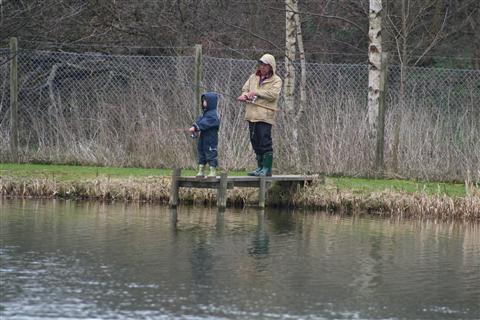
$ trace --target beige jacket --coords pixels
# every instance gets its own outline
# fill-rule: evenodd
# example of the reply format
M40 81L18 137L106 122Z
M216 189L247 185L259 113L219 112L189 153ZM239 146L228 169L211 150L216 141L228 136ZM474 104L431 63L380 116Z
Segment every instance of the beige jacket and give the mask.
M257 99L254 104L246 102L245 120L252 122L265 122L271 124L275 124L275 111L260 107L257 104L276 109L282 85L282 80L276 73L276 62L274 57L269 54L265 54L259 59L272 67L273 73L271 77L263 81L261 85L259 84L260 78L257 74L252 74L245 83L242 89L242 94L245 94L251 91L257 92Z

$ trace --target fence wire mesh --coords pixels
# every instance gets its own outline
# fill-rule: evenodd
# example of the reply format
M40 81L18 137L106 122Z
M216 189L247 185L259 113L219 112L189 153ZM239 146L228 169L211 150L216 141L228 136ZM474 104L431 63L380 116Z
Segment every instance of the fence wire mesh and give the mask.
M94 54L82 54L19 50L18 57L20 155L23 161L32 161L150 167L195 166L195 142L184 132L200 112L200 107L194 104L194 56L125 56ZM386 169L400 176L435 179L465 179L467 175L477 180L480 176L480 70L404 68L394 65L388 68L385 150ZM298 123L294 124L281 99L274 132L275 168L284 171L322 172L330 174L364 175L370 173L374 148L368 136L367 109L368 66L363 65L307 63L307 108ZM225 168L243 168L254 165L242 105L235 100L247 78L255 69L256 61L204 56L202 91L214 91L220 94L219 111L222 121L220 136L220 165ZM9 65L9 51L4 49L0 54L0 128L2 161L10 160ZM298 102L300 66L295 64L297 75L295 97ZM298 126L298 140L294 142L290 135L292 125ZM278 60L277 72L283 78L285 64Z

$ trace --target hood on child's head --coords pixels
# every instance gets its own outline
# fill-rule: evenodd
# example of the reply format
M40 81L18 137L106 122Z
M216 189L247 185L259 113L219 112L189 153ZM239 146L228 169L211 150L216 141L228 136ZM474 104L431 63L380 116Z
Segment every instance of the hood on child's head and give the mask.
M201 96L202 106L203 108L203 100L205 100L207 101L207 105L206 110L215 110L217 107L217 103L218 97L216 93L212 92L206 92Z

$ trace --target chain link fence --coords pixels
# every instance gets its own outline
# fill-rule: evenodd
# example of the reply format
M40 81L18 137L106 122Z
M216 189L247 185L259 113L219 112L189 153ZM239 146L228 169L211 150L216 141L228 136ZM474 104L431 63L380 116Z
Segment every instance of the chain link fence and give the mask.
M21 161L152 167L195 166L195 143L185 131L202 110L195 103L194 62L193 51L183 56L126 56L19 50L18 55L19 106L19 152ZM402 68L393 64L388 69L385 151L386 172L396 176L431 179L480 179L480 71L419 68ZM367 175L371 173L375 147L368 136L367 109L368 68L366 64L325 64L307 63L307 108L298 123L294 123L290 113L285 112L281 98L274 134L275 164L277 172L288 172L296 168L303 172L320 172L330 174ZM224 169L246 168L254 165L242 104L235 101L245 80L255 69L256 61L204 56L203 61L203 76L202 91L214 91L220 94L219 111L222 121L219 143L219 162ZM0 161L10 161L9 52L3 49L0 53ZM290 134L292 125L298 126L298 140L293 141ZM283 78L284 64L278 60L277 72ZM296 100L300 100L297 83ZM296 66L298 76L301 67ZM301 150L293 155L292 150Z

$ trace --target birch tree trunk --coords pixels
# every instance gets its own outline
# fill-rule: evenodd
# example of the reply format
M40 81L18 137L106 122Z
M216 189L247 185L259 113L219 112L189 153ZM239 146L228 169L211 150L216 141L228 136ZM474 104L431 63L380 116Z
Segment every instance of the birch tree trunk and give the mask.
M298 1L295 0L293 4L294 6L294 11L298 13L294 15L296 27L296 37L298 48L301 67L300 90L300 104L299 109L296 116L296 124L299 120L305 110L307 102L306 99L306 63L304 47L303 42L303 37L302 33L300 17L298 7Z
M382 49L381 33L382 27L382 0L369 0L369 45L368 49L369 61L368 90L368 120L372 137L375 137L377 128L376 124L379 110L380 94L381 65L382 61L381 57Z
M285 0L286 10L286 43L285 66L284 91L284 98L286 110L286 115L289 119L289 126L286 130L289 132L292 143L290 145L291 152L289 153L291 166L297 172L300 168L300 146L298 130L301 117L306 107L306 64L301 25L298 7L298 0ZM297 108L295 104L295 85L296 73L294 65L296 55L297 45L298 47L301 63L300 96L300 104Z
M291 114L295 111L294 104L295 75L294 63L296 52L296 27L294 7L294 3L297 0L285 0L286 8L286 41L285 64L284 89L284 95L285 105L287 112Z
M298 126L296 120L296 113L294 92L295 90L295 77L296 79L294 63L296 54L296 24L295 17L297 14L294 9L296 0L285 0L286 10L286 32L285 65L284 88L284 101L286 110L285 115L289 120L286 128L291 142L289 145L290 150L288 160L291 169L296 171L299 169L298 165L300 158L298 144Z

